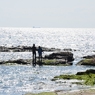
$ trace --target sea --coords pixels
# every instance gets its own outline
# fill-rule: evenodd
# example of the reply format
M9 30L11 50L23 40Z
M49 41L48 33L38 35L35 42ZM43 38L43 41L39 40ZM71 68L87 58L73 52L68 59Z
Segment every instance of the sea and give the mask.
M83 89L91 88L93 87L74 84L72 84L72 81L75 82L79 81L77 80L61 80L51 81L52 78L61 74L75 74L80 71L84 71L88 69L95 69L95 67L91 66L77 66L76 64L81 60L83 56L91 55L95 55L95 28L25 28L5 27L0 27L0 46L10 47L25 46L32 46L34 43L37 47L40 46L50 48L54 48L62 50L60 51L67 50L71 50L70 53L71 51L74 55L74 59L73 64L72 66L44 66L38 67L40 66L33 67L30 65L10 65L12 66L4 65L0 65L0 95L23 95L29 92L32 93L34 93L47 92L60 90L65 91L73 91ZM32 53L30 52L0 52L0 61L10 60L19 59L31 59ZM45 52L42 54L45 55L49 53Z

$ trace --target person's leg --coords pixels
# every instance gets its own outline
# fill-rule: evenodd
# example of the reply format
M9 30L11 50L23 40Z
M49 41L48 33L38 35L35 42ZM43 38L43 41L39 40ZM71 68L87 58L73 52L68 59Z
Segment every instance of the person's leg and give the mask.
M35 55L33 53L32 65L35 66Z
M41 63L42 61L42 54L41 56Z
M32 61L34 64L34 55L33 53Z
M36 66L36 52L34 55L34 61L33 66Z
M40 55L38 53L38 57L40 63Z
M35 54L35 64L36 62L36 52Z

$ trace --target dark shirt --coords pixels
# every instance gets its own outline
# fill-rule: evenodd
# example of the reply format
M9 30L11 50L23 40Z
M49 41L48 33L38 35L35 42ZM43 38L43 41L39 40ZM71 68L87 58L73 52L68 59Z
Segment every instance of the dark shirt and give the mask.
M40 57L42 54L42 48L38 48L38 53Z
M36 52L36 47L33 46L32 49L33 54L37 53Z

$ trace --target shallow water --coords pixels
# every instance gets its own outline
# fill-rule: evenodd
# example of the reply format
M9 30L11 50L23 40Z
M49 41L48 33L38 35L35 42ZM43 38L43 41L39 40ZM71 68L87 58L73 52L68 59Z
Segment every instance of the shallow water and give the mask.
M74 90L86 88L86 87L74 85L74 83L71 87L71 84L68 80L66 83L66 80L62 81L64 80L56 81L51 81L52 78L57 75L64 74L74 74L78 71L83 71L87 69L93 68L94 70L94 67L78 66L73 65L73 66L44 66L40 67L38 66L34 68L35 67L29 66L7 66L4 65L0 66L0 95L20 95L24 94L28 92L36 93L39 92L47 91L62 90L66 91L69 90Z

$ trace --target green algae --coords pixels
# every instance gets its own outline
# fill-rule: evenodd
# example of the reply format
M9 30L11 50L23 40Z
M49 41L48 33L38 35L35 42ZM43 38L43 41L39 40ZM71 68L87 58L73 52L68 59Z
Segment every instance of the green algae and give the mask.
M27 95L58 95L56 93L52 92L44 92L35 94L30 93L24 94Z
M85 59L84 59L77 63L79 64L76 65L88 65L95 66L95 58L89 58L91 59L87 58Z
M62 66L69 66L73 64L71 63L66 63L65 59L64 61L60 60L62 61L55 59L44 59L42 62L43 65L49 65L53 66L51 65Z
M88 70L85 72L80 72L76 74L70 75L64 75L56 76L51 80L54 81L58 79L65 79L70 80L71 79L84 80L84 82L82 82L86 85L93 85L91 86L95 85L95 72L94 74L95 70Z
M54 59L49 60L51 59L45 59L47 60L43 60L43 64L46 65L54 65L56 62L56 60Z

